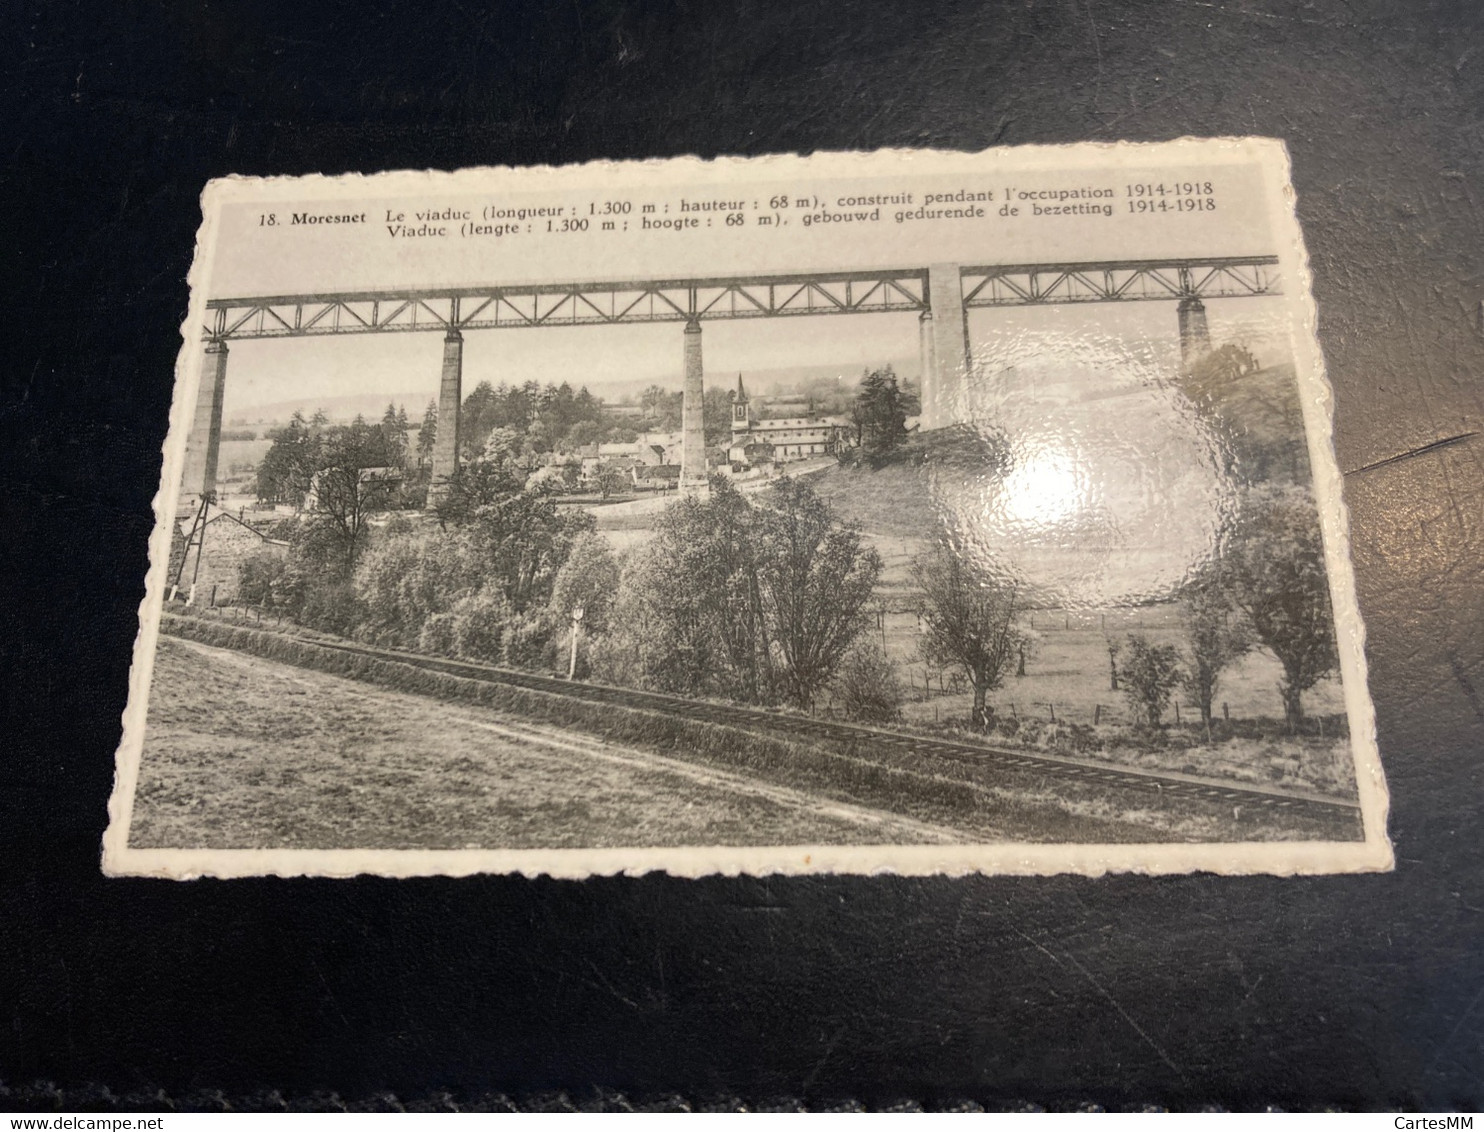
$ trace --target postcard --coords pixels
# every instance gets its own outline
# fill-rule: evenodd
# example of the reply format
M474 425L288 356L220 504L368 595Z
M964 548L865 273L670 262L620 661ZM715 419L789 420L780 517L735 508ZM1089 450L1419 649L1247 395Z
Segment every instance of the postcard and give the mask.
M901 151L213 181L206 188L102 868L146 876L596 874L1334 873L1391 869L1387 810L1308 268L1282 141L1231 138L950 152Z

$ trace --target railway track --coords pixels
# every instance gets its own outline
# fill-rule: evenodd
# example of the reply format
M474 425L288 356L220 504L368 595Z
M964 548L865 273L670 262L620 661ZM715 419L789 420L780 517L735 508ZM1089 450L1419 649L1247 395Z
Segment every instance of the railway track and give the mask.
M642 708L722 725L792 737L889 747L910 754L922 754L971 765L1150 794L1163 798L1188 799L1226 807L1249 809L1359 829L1359 803L1315 793L1224 781L1184 773L1111 766L1078 758L938 738L878 727L800 716L753 707L690 699L674 695L585 683L479 663L348 643L317 640L305 642L330 650L597 703Z

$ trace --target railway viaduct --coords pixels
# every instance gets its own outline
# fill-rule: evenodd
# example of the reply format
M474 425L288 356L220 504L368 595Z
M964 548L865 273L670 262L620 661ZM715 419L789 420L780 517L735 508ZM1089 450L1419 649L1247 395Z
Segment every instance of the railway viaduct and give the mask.
M682 487L704 486L702 322L709 320L915 312L919 316L922 363L922 422L927 429L952 423L952 411L972 362L966 311L977 308L1095 302L1160 301L1174 302L1183 361L1187 366L1210 349L1204 300L1279 294L1276 255L1165 260L970 266L943 263L899 270L868 270L772 275L566 283L222 298L208 300L202 375L187 449L181 506L214 494L230 341L373 333L442 332L444 339L433 472L434 497L457 469L465 333L489 329L675 322L683 324Z

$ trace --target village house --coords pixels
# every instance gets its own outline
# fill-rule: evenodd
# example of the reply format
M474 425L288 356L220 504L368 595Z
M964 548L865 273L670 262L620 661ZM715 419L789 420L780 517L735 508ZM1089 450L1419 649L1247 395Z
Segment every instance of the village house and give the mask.
M678 489L681 469L679 464L664 464L660 465L634 465L630 470L632 481L636 489L643 491L662 491Z

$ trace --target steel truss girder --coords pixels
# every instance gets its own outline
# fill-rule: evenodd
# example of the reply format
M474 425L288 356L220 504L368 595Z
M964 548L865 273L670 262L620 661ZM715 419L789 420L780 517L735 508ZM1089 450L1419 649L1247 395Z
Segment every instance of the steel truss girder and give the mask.
M297 337L334 334L641 323L883 312L920 312L927 307L925 270L822 273L723 279L665 280L287 296L210 300L207 336L218 339Z
M1121 261L1030 265L1008 265L961 268L965 308L1089 302L1251 297L1280 294L1276 255L1153 261Z
M221 340L522 327L594 325L894 312L929 311L926 268L668 280L546 284L209 299L210 324L203 328L208 339ZM1234 258L964 267L961 271L965 307L1200 297L1239 297L1278 293L1275 256Z

